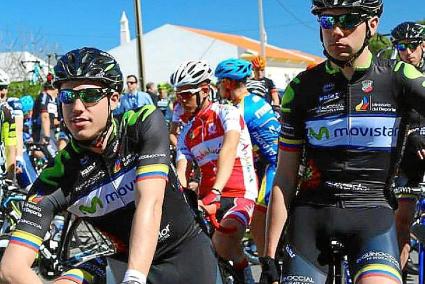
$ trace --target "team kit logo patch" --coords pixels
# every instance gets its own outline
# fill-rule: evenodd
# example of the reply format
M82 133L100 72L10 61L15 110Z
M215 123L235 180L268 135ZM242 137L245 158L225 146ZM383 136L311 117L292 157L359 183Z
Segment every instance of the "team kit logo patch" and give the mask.
M363 96L362 100L361 101L358 105L355 106L355 110L358 111L366 111L370 109L370 103L371 105L370 98L367 96Z
M366 93L369 93L373 91L373 81L371 80L366 80L362 81L362 91Z

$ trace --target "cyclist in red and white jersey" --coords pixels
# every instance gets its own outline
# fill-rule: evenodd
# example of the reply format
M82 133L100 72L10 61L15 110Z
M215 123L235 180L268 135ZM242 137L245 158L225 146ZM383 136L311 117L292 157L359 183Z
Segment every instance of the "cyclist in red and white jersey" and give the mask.
M232 232L216 231L213 236L213 243L218 253L222 258L233 261L235 269L244 277L245 283L254 283L248 262L243 253L240 243L245 231L251 220L258 188L253 162L252 147L248 131L240 112L233 106L213 103L209 100L210 86L210 79L213 71L207 63L200 61L189 61L180 65L176 71L171 76L171 82L176 89L176 94L186 113L191 113L191 119L184 127L179 137L177 145L177 172L184 187L187 183L185 174L188 161L195 161L200 168L201 178L199 189L200 205L208 211L212 208L208 205L220 206L217 212L217 217L221 218L220 224L224 229L229 228Z

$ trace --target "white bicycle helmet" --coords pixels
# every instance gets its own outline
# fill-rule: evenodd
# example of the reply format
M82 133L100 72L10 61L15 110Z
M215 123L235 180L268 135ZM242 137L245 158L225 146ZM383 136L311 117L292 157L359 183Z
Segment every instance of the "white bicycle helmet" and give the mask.
M6 86L10 84L10 80L8 75L7 74L4 70L0 69L0 86Z
M171 86L172 84L174 88L178 88L185 85L197 85L201 83L206 81L210 82L213 73L212 69L209 64L204 61L186 61L179 66L175 72L171 75L170 80Z

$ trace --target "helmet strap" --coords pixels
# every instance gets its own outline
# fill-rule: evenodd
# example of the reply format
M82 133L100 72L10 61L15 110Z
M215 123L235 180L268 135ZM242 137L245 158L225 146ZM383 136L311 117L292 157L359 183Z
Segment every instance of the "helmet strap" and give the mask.
M421 60L418 66L419 70L419 71L424 72L425 72L425 47L422 47L421 45L421 51L422 53ZM422 43L421 44L422 46Z

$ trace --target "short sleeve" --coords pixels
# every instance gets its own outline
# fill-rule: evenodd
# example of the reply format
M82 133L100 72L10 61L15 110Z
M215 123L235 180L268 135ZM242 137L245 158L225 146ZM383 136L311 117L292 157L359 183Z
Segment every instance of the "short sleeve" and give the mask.
M300 151L305 141L305 123L302 118L304 112L301 108L299 88L300 79L296 77L287 87L283 96L282 101L281 107L282 115L282 121L281 130L279 138L279 149L286 151Z

